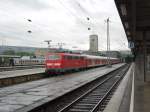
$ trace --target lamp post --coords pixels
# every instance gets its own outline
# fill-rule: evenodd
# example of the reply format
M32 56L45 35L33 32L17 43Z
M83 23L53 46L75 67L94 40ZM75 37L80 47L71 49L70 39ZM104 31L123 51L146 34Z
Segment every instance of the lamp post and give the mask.
M110 19L108 17L106 21L107 23L107 61L108 67L111 67L110 56L110 43L109 30L109 25Z

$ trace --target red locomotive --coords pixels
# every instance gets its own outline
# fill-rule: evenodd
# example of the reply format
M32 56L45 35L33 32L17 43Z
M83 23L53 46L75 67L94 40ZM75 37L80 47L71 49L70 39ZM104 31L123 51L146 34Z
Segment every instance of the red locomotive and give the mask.
M46 72L64 72L68 71L75 70L85 69L98 66L105 65L107 64L107 57L98 56L86 55L77 54L65 53L48 53L46 57L45 65L46 67ZM112 64L119 63L120 61L119 59L115 58L110 58Z

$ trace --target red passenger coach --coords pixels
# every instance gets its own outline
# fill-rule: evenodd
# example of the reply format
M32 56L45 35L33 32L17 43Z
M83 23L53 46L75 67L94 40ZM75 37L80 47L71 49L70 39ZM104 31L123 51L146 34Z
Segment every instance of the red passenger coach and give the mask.
M87 68L99 66L101 65L105 65L107 63L107 59L106 61L107 57L98 56L86 55L85 55L87 62L86 60L87 66Z
M67 71L72 70L84 69L86 66L86 62L85 57L79 54L75 54L63 53L49 53L46 57L46 72L63 72Z
M106 65L107 63L107 57L98 56L88 55L75 54L67 53L50 53L48 54L47 54L45 63L46 68L46 72L49 73L49 72L51 73L64 72L68 71L84 69L88 68L95 67L103 65ZM120 62L120 60L116 58L110 58L110 60L111 64L115 64Z

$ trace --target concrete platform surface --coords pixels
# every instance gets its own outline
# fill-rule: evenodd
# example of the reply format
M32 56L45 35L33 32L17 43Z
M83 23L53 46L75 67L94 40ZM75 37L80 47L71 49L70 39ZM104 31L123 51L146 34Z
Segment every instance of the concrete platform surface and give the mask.
M18 112L16 111L23 112L28 111L34 107L32 106L37 106L42 104L45 102L55 99L55 98L64 94L86 83L91 81L92 80L96 79L96 78L108 73L125 64L115 64L117 65L113 65L112 68L102 67L76 73L74 73L67 75L63 75L49 78L31 82L26 83L22 84L15 85L10 87L1 88L0 91L0 112Z
M5 69L9 68L7 69L11 68L9 69L14 68L22 68L35 67L44 67L46 65L18 65L16 66L0 66L0 69L4 69L7 68Z
M131 95L130 97L131 91L130 92L132 84L131 82L132 82L133 67L134 65L132 64L129 69L125 76L122 80L120 84L116 90L114 94L108 104L103 112L129 112L130 104L130 99ZM124 93L129 92L129 97L128 99L128 95Z
M142 86L138 86L136 89L138 90L136 90L134 96L135 94L134 107L134 111L132 112L150 112L150 82L145 82Z
M45 68L34 68L32 69L18 70L10 71L6 71L0 72L0 79L4 78L15 77L26 75L34 74L43 73L45 72Z
M141 66L142 64L140 63L143 63L143 60L139 60L141 61L137 60L139 61L135 62L135 66L133 72L134 79L133 79L134 81L132 85L133 87L132 86L133 91L132 93L133 95L131 97L131 101L133 100L133 102L131 102L133 104L130 104L130 112L150 112L150 81L145 81L144 83L143 73L142 75L143 69L142 70L143 66Z

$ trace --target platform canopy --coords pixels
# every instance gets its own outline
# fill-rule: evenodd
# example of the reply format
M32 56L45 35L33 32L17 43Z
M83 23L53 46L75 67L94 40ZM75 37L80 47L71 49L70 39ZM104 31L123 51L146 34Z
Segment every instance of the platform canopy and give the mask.
M150 53L150 0L115 0L116 5L121 19L127 36L129 43L134 43L134 48L132 48L132 50L135 54L140 53L144 51L145 52Z

